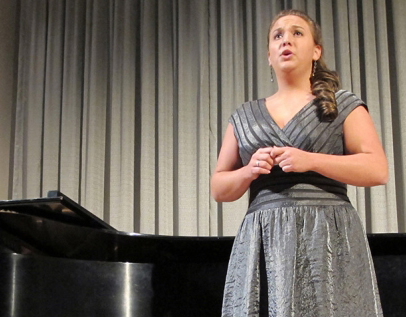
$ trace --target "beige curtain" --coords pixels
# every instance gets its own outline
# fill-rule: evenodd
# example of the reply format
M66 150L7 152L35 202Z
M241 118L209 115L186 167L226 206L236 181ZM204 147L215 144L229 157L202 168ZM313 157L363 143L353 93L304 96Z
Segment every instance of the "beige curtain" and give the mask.
M218 204L210 196L209 183L228 118L234 109L244 101L271 95L277 88L271 82L266 57L266 40L268 27L272 16L282 9L291 7L305 10L322 25L327 63L341 75L342 87L356 93L367 103L388 157L390 176L389 185L372 188L349 188L349 194L369 232L404 232L406 228L405 209L406 125L402 122L406 117L406 74L405 0L363 0L354 1L312 0L281 1L259 0L115 0L21 0L19 7L18 76L12 149L13 160L11 168L12 199L43 197L49 190L58 189L119 230L166 235L234 235L244 215L247 205L247 194L237 202Z

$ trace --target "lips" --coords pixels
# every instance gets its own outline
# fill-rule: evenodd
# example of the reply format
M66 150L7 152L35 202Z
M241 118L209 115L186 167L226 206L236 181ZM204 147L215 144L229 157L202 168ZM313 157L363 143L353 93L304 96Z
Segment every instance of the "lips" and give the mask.
M287 57L292 55L293 53L289 50L284 50L281 54L281 56Z

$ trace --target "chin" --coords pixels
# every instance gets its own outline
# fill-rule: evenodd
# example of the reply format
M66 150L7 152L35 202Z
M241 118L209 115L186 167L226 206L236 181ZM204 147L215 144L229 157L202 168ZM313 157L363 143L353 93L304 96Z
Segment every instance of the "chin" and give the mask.
M286 65L280 68L281 73L288 74L292 72L297 68L295 67L290 65Z

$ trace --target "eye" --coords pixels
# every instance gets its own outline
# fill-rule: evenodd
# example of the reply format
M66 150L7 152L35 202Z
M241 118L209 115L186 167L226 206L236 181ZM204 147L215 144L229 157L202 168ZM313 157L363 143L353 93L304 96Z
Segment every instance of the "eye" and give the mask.
M274 35L274 39L276 39L274 40L282 38L282 34L280 33L278 33Z
M299 31L295 31L294 34L296 36L302 36L303 34L303 33Z

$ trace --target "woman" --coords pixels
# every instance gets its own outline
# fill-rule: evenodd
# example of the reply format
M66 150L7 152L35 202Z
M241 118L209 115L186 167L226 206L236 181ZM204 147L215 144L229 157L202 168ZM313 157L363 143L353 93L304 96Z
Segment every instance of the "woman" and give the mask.
M365 234L357 214L346 195L346 184L361 186L381 185L387 183L387 165L386 158L371 119L363 102L350 92L338 89L339 81L335 72L329 71L322 59L321 33L317 24L301 11L291 10L281 12L271 24L268 36L268 62L277 77L278 91L268 98L244 103L230 118L211 183L212 194L216 201L223 202L237 200L250 188L250 205L235 240L228 269L223 302L223 316L358 316L382 316L374 270Z

